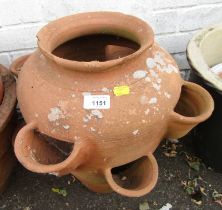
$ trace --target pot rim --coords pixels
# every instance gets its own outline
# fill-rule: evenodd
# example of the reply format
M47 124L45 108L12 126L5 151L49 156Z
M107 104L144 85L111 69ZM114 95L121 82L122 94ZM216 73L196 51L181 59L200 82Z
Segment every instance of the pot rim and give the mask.
M219 30L222 30L222 24L218 24L220 25L217 25L205 28L200 31L192 37L188 44L186 54L187 52L187 58L190 65L197 75L198 75L205 80L208 85L216 89L221 93L222 89L222 81L220 77L216 74L211 71L210 71L209 67L203 58L200 49L201 42L210 34L211 34Z
M37 43L40 50L43 55L65 68L72 69L80 71L102 71L109 68L123 63L130 60L143 53L144 51L152 46L154 42L154 34L152 29L147 23L140 19L136 17L117 12L110 12L107 11L103 12L97 12L81 13L64 17L51 22L45 26L38 32L37 37L38 40ZM137 51L127 56L117 59L102 62L96 61L87 62L81 61L76 61L64 59L57 56L52 53L55 48L69 40L86 35L90 35L92 34L103 34L118 35L124 38L127 38L138 43L140 47Z

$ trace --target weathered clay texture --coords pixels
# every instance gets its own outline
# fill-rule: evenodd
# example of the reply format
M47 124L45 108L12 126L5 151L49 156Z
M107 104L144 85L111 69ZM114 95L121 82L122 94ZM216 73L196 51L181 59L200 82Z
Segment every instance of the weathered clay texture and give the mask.
M152 29L142 20L119 13L103 12L85 13L66 17L52 22L43 28L37 35L39 48L27 59L18 75L17 86L17 92L19 105L27 125L22 128L15 139L15 152L20 162L29 170L40 173L51 173L59 176L71 173L90 189L99 192L107 192L113 190L125 196L141 196L149 192L155 186L158 176L158 168L156 160L152 154L164 137L179 138L183 136L199 123L209 117L213 109L213 102L208 92L199 86L181 79L177 65L170 55L155 43ZM87 110L83 108L84 95L109 95L111 99L111 108L106 110L98 109ZM113 88L120 86L128 86L130 90L129 94L118 96L114 95Z

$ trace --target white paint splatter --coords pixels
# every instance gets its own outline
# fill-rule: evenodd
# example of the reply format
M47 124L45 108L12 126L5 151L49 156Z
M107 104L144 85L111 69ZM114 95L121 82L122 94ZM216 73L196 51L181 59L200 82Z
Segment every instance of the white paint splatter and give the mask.
M96 131L96 129L92 127L90 127L90 130L94 132Z
M173 72L178 73L178 69L173 65L172 64L168 64L168 68L172 70Z
M158 107L154 107L154 110L159 111L159 108Z
M74 136L75 141L76 140L79 140L81 138L78 136Z
M178 73L178 69L174 66L172 64L168 64L168 65L163 67L162 70L162 72L165 72L169 74L174 73L172 72Z
M71 94L71 98L72 96L74 99L75 95L76 94Z
M153 58L147 58L146 63L148 68L151 69L155 67L156 65L156 64Z
M151 82L151 81L150 77L146 77L145 80L147 82Z
M48 120L51 122L53 122L61 118L64 118L64 115L63 115L61 110L59 109L61 108L55 107L50 109L50 113L48 115Z
M150 111L149 107L148 109L145 110L145 115L148 115Z
M164 90L164 94L168 99L171 98L171 95L165 91Z
M162 81L161 77L160 79L159 77L157 80L157 84L158 82L160 84Z
M49 173L49 175L53 175L58 177L59 175L59 173L57 172L53 172Z
M161 87L162 86L155 83L152 83L153 88L155 88L158 92L160 89Z
M161 208L158 210L170 210L172 207L173 206L169 203L168 203Z
M68 125L63 125L63 128L67 130L71 127Z
M152 97L149 101L149 104L153 104L157 103L157 98L156 97Z
M85 96L91 95L91 93L89 92L83 92L82 95Z
M149 98L147 96L143 95L140 97L140 102L143 106L144 105L149 103Z
M133 135L138 135L139 131L138 129L133 131Z
M109 93L109 89L105 87L103 87L102 90L104 92Z
M133 73L133 78L136 79L140 79L146 77L147 73L147 71L143 70L138 70Z
M91 113L93 115L100 119L103 118L103 115L101 111L97 110L92 110Z
M150 72L151 76L157 78L158 78L158 74L153 70L151 68Z
M161 54L160 56L160 53L156 53L154 57L155 62L160 64L161 65L165 65L164 59L163 61Z
M93 115L91 114L87 114L86 116L90 121Z

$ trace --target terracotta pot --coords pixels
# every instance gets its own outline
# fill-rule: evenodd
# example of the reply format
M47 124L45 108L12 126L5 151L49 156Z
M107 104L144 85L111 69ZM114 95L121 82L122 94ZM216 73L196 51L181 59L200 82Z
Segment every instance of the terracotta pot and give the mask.
M222 128L222 108L221 110L222 102L222 80L221 76L222 68L220 68L222 61L222 51L221 47L222 43L222 25L218 25L218 26L206 28L197 33L190 41L187 50L187 56L190 64L192 68L191 80L205 87L211 94L214 100L215 104L215 108L211 117L205 122L196 127L193 133L194 140L193 142L195 147L198 154L203 160L207 165L219 172L222 172Z
M177 65L169 54L155 43L152 29L144 22L137 18L119 13L105 12L96 12L75 15L63 18L50 23L38 33L38 49L27 59L18 75L17 86L18 101L22 113L27 124L18 134L15 141L15 153L20 162L29 170L40 173L51 173L59 176L71 173L90 189L97 192L108 192L112 190L123 195L139 197L151 191L156 184L158 176L158 167L153 152L164 137L177 138L182 137L196 125L209 117L213 109L213 102L209 93L199 86L181 79ZM110 99L110 108L102 109L86 107L93 104L85 104L91 95L107 95Z
M15 159L14 154L11 148L11 142L14 129L14 128L16 124L15 107L16 103L16 88L15 81L13 77L8 70L2 66L0 66L0 74L2 78L4 90L4 96L2 102L0 106L0 116L1 114L0 123L0 192L2 192L5 188L8 179L12 169L15 163Z

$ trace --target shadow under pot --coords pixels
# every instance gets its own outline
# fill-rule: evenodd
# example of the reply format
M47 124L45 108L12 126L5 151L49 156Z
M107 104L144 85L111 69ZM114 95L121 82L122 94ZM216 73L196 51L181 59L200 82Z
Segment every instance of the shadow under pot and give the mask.
M9 178L16 161L12 147L11 143L13 136L14 129L16 125L15 107L16 105L16 92L15 81L13 77L6 68L1 65L0 66L0 72L2 92L2 98L0 106L0 161L0 193L1 193L5 190L9 180Z
M206 164L217 171L222 173L222 109L222 73L222 51L221 47L222 43L222 24L214 27L210 27L202 30L193 37L190 41L187 50L187 57L190 64L192 68L191 76L191 80L201 85L209 91L214 100L215 108L211 117L206 121L197 126L193 132L193 143L195 147L196 152L203 160Z
M113 191L125 196L134 197L142 196L150 192L154 187L158 178L158 166L153 153L163 138L169 137L174 138L179 138L185 135L195 126L209 117L213 109L213 101L208 92L199 86L182 80L177 66L172 57L155 42L152 29L144 22L137 18L119 13L101 12L79 14L63 18L52 22L43 28L38 34L38 48L24 63L18 75L17 84L18 102L26 124L19 132L16 138L14 147L17 158L27 169L39 173L48 173L60 176L68 174L72 174L91 190L102 193ZM105 97L104 103L87 103L94 97L101 101Z

